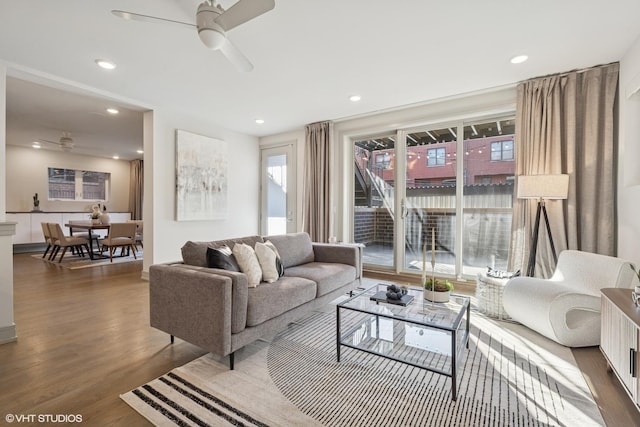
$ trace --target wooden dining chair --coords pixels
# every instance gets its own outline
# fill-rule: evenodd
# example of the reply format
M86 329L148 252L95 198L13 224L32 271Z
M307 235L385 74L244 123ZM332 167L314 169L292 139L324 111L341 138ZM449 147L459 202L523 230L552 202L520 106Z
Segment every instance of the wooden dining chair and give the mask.
M57 236L55 229L55 223L45 223L45 225L48 231L51 241L51 251L49 255L48 260L53 260L57 254L60 248Z
M45 258L50 249L53 253L53 250L54 242L50 233L48 223L44 222L41 222L42 231L44 236L45 242L47 245L46 249L41 258Z
M127 222L135 223L136 225L136 230L134 242L134 246L137 251L137 245L140 244L140 247L143 247L143 220L128 220Z
M119 247L123 250L126 248L132 250L135 259L137 259L135 246L136 224L132 222L127 222L123 223L112 223L111 222L108 235L102 240L101 252L108 248L109 250L109 254L110 262L113 262L113 254L115 249Z
M58 261L60 264L68 248L75 248L81 256L84 256L83 248L85 248L89 254L88 240L86 238L73 236L65 236L60 224L56 223L49 223L49 229L55 241L57 247L54 252L52 260L53 258L54 260L61 247L63 251Z

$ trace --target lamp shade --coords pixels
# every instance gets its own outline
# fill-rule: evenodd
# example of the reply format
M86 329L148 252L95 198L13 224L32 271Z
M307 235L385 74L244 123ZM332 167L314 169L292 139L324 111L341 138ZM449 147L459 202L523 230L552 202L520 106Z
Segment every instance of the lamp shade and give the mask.
M522 199L567 199L568 195L569 175L565 174L557 174L555 175L524 175L518 176L517 198Z

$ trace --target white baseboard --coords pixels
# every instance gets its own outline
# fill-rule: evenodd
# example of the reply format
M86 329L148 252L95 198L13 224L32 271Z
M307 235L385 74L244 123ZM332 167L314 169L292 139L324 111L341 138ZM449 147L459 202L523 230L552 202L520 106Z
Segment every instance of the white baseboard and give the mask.
M13 325L2 327L0 327L0 344L3 344L17 341L17 338L15 324L11 324Z

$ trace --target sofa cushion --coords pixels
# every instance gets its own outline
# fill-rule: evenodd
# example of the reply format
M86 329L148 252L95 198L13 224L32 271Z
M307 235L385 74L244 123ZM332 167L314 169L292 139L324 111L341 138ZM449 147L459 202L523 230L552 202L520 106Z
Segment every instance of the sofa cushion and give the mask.
M225 245L232 249L235 243L245 243L253 248L258 241L263 242L262 236L248 236L243 238L212 241L205 242L203 241L199 242L189 241L186 242L181 249L184 264L203 267L207 267L207 248L210 247L217 248Z
M250 288L258 286L260 284L262 277L262 270L254 250L251 246L243 243L236 243L233 248L232 252L237 261L241 271L247 276L248 284Z
M307 279L296 277L289 277L285 276L272 283L264 283L257 287L249 289L249 293L247 309L247 327L256 326L283 313L299 306L314 299L316 295L316 283Z
M282 235L276 235L267 237L266 239L272 242L277 249L280 255L282 263L285 269L302 264L313 262L315 257L311 240L307 233L301 232L302 233L297 233Z
M234 256L231 250L228 246L224 245L218 248L207 247L207 266L210 268L215 268L238 272L241 271Z
M316 298L329 293L355 280L356 278L356 267L338 263L330 263L312 262L306 264L288 268L285 272L285 277L300 277L314 281L317 285L317 291Z

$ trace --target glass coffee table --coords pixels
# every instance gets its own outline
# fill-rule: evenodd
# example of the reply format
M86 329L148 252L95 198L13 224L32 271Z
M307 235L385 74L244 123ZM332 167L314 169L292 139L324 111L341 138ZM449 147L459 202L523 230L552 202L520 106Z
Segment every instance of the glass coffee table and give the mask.
M460 358L468 346L470 322L470 297L452 294L448 303L433 303L423 298L423 291L419 288L409 288L407 294L414 297L406 306L370 299L375 295L386 290L387 284L378 284L338 304L337 309L336 333L337 341L337 362L341 361L341 346L348 347L444 375L452 379L452 400L457 400L457 375L460 368Z

